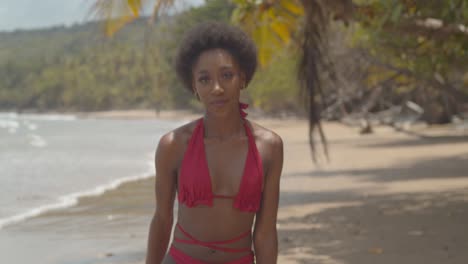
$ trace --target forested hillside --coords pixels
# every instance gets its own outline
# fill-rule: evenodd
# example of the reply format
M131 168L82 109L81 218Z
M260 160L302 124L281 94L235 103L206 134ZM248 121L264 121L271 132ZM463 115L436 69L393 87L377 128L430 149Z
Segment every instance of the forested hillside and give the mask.
M327 34L320 37L328 44L323 51L325 60L319 67L318 75L323 84L322 95L318 97L324 118L342 120L351 119L369 122L373 120L391 124L403 115L412 120L423 120L429 123L445 123L457 118L466 118L468 97L468 1L404 0L395 1L375 0L337 0L320 2L327 20L306 24L307 11L299 0L259 1L206 0L204 4L173 15L162 15L150 26L146 18L139 18L119 30L111 37L107 37L100 23L35 30L0 33L0 110L34 110L85 111L139 108L151 109L190 108L199 107L193 95L186 91L176 78L173 66L176 49L184 32L199 21L212 20L238 23L253 36L259 48L262 65L243 97L256 107L270 113L301 113L311 97L300 93L296 69L304 57L302 53L303 32L308 28L327 28ZM313 52L323 47L310 44Z
M205 20L229 21L233 6L225 1L213 1L203 6L187 10L178 15L162 17L151 26L147 25L147 19L142 18L133 22L111 38L106 37L102 30L102 25L95 22L69 27L57 27L46 29L0 33L0 110L91 110L141 108L177 108L189 106L193 96L184 90L177 81L172 66L177 44L183 33L190 25Z

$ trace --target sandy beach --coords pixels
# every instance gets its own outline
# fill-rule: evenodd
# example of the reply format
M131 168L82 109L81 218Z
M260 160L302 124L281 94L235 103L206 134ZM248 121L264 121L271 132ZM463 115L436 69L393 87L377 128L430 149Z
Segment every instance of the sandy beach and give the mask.
M448 127L417 128L411 133L397 132L387 127L377 127L374 134L359 135L358 130L336 123L323 124L329 142L330 161L323 160L315 166L311 159L307 136L308 127L304 119L260 119L255 121L276 131L283 139L285 147L285 160L281 186L281 194L278 224L280 254L278 263L357 264L391 263L434 264L467 264L468 258L468 133ZM55 233L64 233L77 242L77 250L72 253L68 263L88 263L139 264L144 262L148 226L154 209L154 176L144 180L127 183L100 196L83 198L76 206L63 210L53 211L12 228L24 230L28 234L53 229ZM181 118L178 114L167 118ZM182 119L187 120L194 117L190 115Z
M339 124L326 124L325 129L329 138L331 161L315 167L310 164L305 136L306 128L304 123L299 122L283 128L277 127L285 142L285 168L283 178L281 204L279 215L280 249L280 263L360 264L383 263L449 263L458 264L467 263L468 257L468 141L462 132L443 127L417 130L411 134L399 133L390 128L378 128L375 134L359 135L357 131Z

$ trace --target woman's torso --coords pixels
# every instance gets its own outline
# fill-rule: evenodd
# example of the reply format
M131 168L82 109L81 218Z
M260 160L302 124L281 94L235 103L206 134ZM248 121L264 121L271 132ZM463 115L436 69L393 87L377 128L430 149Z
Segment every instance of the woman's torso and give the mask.
M233 207L233 199L225 198L214 198L212 206L200 205L191 208L182 203L179 205L177 222L191 235L201 241L221 241L230 239L252 229L255 213L243 211ZM244 168L248 155L249 141L247 135L222 141L215 139L204 139L205 152L212 192L217 195L234 196L238 193L244 172ZM173 245L185 253L195 258L209 262L223 262L236 259L247 253L243 252L235 253L212 249L204 246L182 243L174 241ZM178 155L177 180L180 181L180 169L187 147L196 125L196 121L183 127L178 131L180 139L184 141ZM266 171L265 165L267 164L266 147L261 135L263 128L248 121L247 125L251 129L254 140L262 161L263 171ZM252 236L248 235L236 241L222 246L230 248L252 248ZM174 238L187 239L179 228L174 228Z

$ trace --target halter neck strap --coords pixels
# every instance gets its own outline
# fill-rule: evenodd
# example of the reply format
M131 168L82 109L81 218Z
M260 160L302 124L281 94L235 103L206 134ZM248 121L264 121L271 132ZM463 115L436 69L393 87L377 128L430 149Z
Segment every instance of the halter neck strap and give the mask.
M239 104L239 108L240 112L242 118L245 118L248 114L243 110L246 109L247 109L249 105L245 103L240 102Z

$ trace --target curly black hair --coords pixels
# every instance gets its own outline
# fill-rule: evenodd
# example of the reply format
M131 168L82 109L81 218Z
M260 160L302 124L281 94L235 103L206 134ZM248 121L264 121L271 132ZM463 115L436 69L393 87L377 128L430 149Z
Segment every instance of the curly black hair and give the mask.
M220 48L229 52L234 58L244 73L246 78L246 85L250 82L254 74L257 67L257 50L255 44L249 36L239 28L227 24L216 22L204 22L196 26L187 32L179 48L176 59L175 68L178 76L182 81L185 87L192 92L192 68L201 53L207 50L212 49Z

